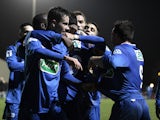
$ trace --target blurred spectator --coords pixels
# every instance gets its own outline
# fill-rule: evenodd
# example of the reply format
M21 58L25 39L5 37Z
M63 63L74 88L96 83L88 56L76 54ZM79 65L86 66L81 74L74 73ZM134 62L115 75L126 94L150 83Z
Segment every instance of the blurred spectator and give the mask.
M147 91L146 95L147 93L147 99L151 99L152 97L152 96L154 85L153 83L149 83L151 84L148 86L146 91Z
M8 84L4 79L3 77L0 77L0 98L5 98Z

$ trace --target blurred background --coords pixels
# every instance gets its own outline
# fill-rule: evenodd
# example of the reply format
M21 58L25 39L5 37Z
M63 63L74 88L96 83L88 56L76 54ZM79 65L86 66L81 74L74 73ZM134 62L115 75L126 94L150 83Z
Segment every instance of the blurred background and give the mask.
M137 45L142 51L144 55L145 60L144 73L144 84L143 89L146 89L152 82L155 88L156 84L157 74L160 69L160 55L158 51L160 51L160 43L159 45L160 32L159 28L160 26L160 22L159 5L157 0L147 1L141 0L122 0L124 1L118 0L0 0L0 16L1 14L0 21L0 79L6 82L8 81L9 71L6 64L5 59L5 53L7 46L14 43L18 38L18 28L21 23L26 22L31 22L34 15L43 12L48 12L51 7L61 6L71 11L77 10L81 10L86 16L88 21L95 21L98 25L100 29L100 36L104 37L108 42L110 39L110 35L113 24L116 20L121 19L128 19L132 21L136 27L135 38Z

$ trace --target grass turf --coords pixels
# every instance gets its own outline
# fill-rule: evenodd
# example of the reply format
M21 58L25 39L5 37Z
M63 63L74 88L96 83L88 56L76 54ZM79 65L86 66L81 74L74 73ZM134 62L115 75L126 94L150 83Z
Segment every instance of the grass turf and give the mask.
M111 108L113 104L113 101L109 99L102 99L101 102L101 120L108 120L109 118L109 116L111 112ZM155 109L155 100L154 99L151 99L147 100L147 102L149 106L150 116L151 116L151 120L159 120L156 118ZM5 104L5 99L0 98L0 120L2 120L2 117Z

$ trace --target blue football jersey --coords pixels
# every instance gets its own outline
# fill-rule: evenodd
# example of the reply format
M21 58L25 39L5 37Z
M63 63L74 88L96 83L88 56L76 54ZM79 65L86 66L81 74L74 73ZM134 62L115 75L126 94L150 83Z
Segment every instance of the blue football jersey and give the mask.
M33 111L37 112L44 113L48 112L50 106L53 101L58 101L58 89L60 78L60 74L62 74L64 78L75 82L79 82L77 78L76 80L72 75L67 73L69 73L68 65L67 64L63 59L65 55L68 55L68 51L67 48L61 39L61 34L56 33L52 31L38 30L36 30L31 32L27 39L25 43L26 43L26 62L25 66L26 82L22 97L22 103L28 105ZM62 68L62 73L61 71Z
M120 100L132 95L134 98L141 99L142 97L140 92L141 92L142 85L143 81L143 71L144 59L141 51L137 48L135 44L122 44L115 47L113 53L106 51L103 57L105 66L106 68L106 72L105 72L99 85L99 88L101 92L105 95L109 97L115 101Z
M22 104L26 104L26 105L30 106L31 109L36 112L44 113L48 112L51 102L54 101L58 100L58 96L57 91L59 83L60 77L60 73L62 64L62 60L66 54L67 53L67 49L63 42L58 40L62 40L61 39L61 35L60 34L56 37L54 38L54 42L49 41L47 40L50 36L50 31L42 31L38 30L40 31L34 31L30 33L30 38L28 35L28 40L26 40L25 45L26 43L26 48L25 71L26 83L23 91L22 98ZM55 41L58 41L56 45Z
M9 84L7 93L6 98L6 103L14 103L19 104L20 102L22 90L25 82L24 77L24 47L21 42L18 41L14 44L16 45L12 45L7 48L6 55L6 61L8 65L8 67L10 71L9 80Z
M88 65L89 58L93 55L93 51L94 47L98 47L95 45L104 44L102 45L106 44L103 42L105 41L103 37L87 35L87 36L80 35L79 40L74 40L73 43L75 50L71 55L76 58L81 62L83 69L83 71L72 69L72 72L71 72L75 77L79 79L83 82L93 82L93 80L92 76L89 72L87 67ZM80 92L84 94L85 94L86 98L84 98L87 102L87 104L98 106L100 103L100 101L101 95L99 91L95 91L97 92L86 92L88 93ZM66 100L69 101L75 99L76 94L77 96L78 91L74 86L70 85L68 85L67 88L68 93L66 97ZM90 42L93 45L91 46L90 47ZM98 80L99 79L95 80L98 81Z

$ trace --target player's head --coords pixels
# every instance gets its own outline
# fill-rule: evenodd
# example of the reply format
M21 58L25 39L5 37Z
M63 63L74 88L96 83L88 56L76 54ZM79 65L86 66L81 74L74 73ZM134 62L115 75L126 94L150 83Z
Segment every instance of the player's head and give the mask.
M51 9L50 10L48 13L48 24L47 29L49 29L54 31L58 33L60 33L64 32L69 31L69 20L70 12L67 10L61 7L55 7Z
M76 16L77 20L78 30L83 30L86 24L86 18L83 12L79 11L75 11L73 12Z
M78 29L77 22L77 20L75 14L71 12L70 15L69 23L70 33L71 33L75 34Z
M99 33L99 29L98 25L94 22L88 22L85 27L84 30L84 32L88 35L97 36ZM105 45L106 47L105 43L98 43L96 44L95 45L95 46L92 50L93 54L97 56L102 55L103 55L103 54L105 50Z
M132 42L134 35L134 27L131 21L127 20L119 20L117 21L116 21L112 30L111 38L113 43L115 44L119 44L126 41Z
M24 39L24 38L28 32L33 30L33 28L31 24L29 23L24 23L20 25L19 28L19 35L20 39Z
M99 31L99 29L96 23L92 22L89 22L89 24L88 22L84 28L84 32L88 35L96 35L94 36L98 35Z
M40 29L45 30L46 29L47 23L47 14L45 13L41 13L39 14L38 14L33 18L32 23L34 29L37 30L42 30Z

